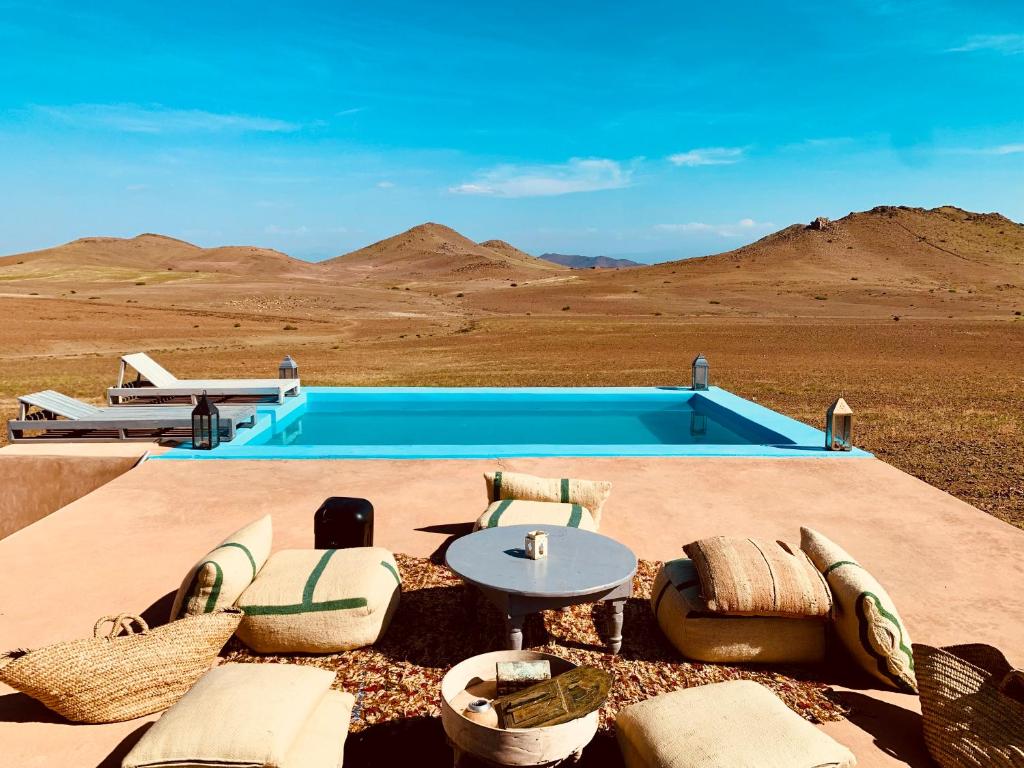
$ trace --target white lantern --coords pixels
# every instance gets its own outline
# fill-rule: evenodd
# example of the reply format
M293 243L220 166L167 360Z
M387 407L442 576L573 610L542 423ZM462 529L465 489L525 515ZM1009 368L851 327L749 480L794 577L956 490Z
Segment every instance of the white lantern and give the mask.
M538 560L547 557L548 553L548 534L540 530L527 532L525 543L525 550L526 554L529 559Z
M853 411L841 396L828 409L826 417L826 449L833 451L852 451L852 419Z
M709 366L707 360L701 352L694 360L692 364L692 390L699 391L707 390L709 386Z

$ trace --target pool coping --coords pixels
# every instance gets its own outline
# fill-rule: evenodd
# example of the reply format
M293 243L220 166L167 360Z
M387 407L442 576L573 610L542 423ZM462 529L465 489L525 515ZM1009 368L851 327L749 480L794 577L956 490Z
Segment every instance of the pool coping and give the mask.
M682 457L833 458L869 458L873 454L856 448L847 452L826 451L824 432L718 387L695 391L688 387L594 387L590 388L530 387L507 388L479 387L303 387L301 393L282 404L259 404L254 427L237 431L235 440L212 451L193 450L186 445L153 457L154 460L222 460L345 459L358 460L391 459L543 458L550 457ZM260 445L256 442L268 433L283 428L300 416L310 396L332 393L351 395L423 395L427 394L543 396L581 394L591 397L633 395L670 398L686 392L690 398L700 398L703 406L712 410L722 409L733 417L752 422L760 429L775 433L786 441L777 444L727 445L526 445L327 445L305 446Z

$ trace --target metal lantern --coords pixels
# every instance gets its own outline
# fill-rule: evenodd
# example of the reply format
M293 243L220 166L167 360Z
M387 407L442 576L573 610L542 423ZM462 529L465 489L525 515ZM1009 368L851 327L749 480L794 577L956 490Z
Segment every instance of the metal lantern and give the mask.
M709 366L707 360L701 352L694 360L692 364L692 389L700 391L709 389Z
M279 379L299 379L298 367L296 361L288 354L282 361L279 366Z
M192 448L200 450L211 450L217 447L220 442L219 410L209 399L205 390L192 413Z
M828 409L826 417L826 449L833 451L850 451L852 447L852 419L853 411L841 396Z

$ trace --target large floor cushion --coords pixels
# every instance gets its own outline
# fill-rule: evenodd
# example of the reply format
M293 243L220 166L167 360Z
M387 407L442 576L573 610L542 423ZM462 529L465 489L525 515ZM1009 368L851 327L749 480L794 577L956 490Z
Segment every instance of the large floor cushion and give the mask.
M270 555L273 534L271 516L267 515L234 532L195 564L184 578L173 603L170 618L174 620L187 616L211 612L218 609L232 606L245 589L250 585Z
M694 562L700 576L703 595L710 611L733 615L758 615L806 617L830 615L832 598L824 579L805 553L799 548L782 543L750 538L718 536L700 540L684 546L684 551Z
M122 768L168 768L182 766L230 766L234 768L337 768L342 765L343 751L354 701L352 694L330 690L335 674L320 669L290 664L226 664L210 671L178 702L163 714L123 760Z
M574 527L592 531L597 531L596 522L588 509L580 504L517 500L508 499L493 502L476 522L473 530L516 525L525 525Z
M329 653L371 645L382 636L399 604L400 594L400 579L395 560L391 552L378 546L332 550L281 550L270 558L257 578L238 600L238 606L246 613L237 632L239 638L255 651L268 653L289 652Z
M568 478L547 478L521 473L501 471L484 473L489 503L506 499L512 499L580 504L591 512L596 525L599 525L604 505L611 491L611 483L607 481L597 481Z
M894 689L917 692L911 638L891 598L878 581L843 549L821 534L809 528L801 528L801 546L824 576L831 588L835 600L834 623L840 640L858 664L877 679Z
M748 680L735 680L671 692L628 707L619 713L616 720L617 737L627 768L848 768L857 764L854 755L845 747L792 711L767 688Z
M827 621L821 618L798 618L747 616L734 617L717 615L708 611L701 594L700 583L695 565L690 559L682 558L664 564L656 576L652 592L651 604L660 628L680 653L693 660L715 663L817 663L825 656Z

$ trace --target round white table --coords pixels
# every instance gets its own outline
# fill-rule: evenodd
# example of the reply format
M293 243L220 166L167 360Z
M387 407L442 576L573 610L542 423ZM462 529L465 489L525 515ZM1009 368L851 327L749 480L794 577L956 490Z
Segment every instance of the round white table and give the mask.
M599 534L574 528L555 526L543 529L548 533L548 557L538 560L527 559L524 546L526 534L538 526L519 525L485 529L456 540L447 550L446 563L459 576L478 587L505 615L509 630L508 647L513 650L522 650L522 624L527 615L550 609L558 609L577 604L603 601L608 603L608 647L615 654L621 649L624 603L631 595L637 560L632 551L621 543Z

